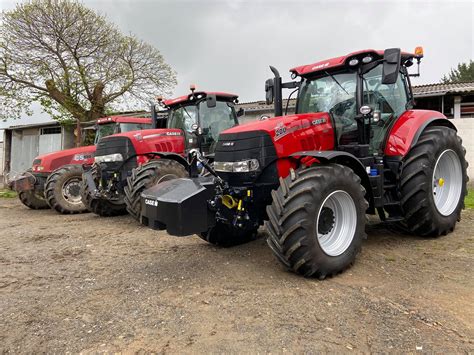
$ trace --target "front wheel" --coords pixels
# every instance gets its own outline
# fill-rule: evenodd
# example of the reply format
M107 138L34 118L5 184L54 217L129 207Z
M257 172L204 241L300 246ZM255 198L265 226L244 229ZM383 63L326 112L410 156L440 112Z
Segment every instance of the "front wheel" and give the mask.
M461 218L461 211L464 206L464 198L467 193L467 163L465 159L465 150L455 130L445 127L429 127L421 135L418 141L404 158L400 182L401 202L404 215L404 221L400 223L410 232L422 236L436 237L453 231L456 223Z
M365 214L368 204L364 197L366 191L360 183L360 179L350 168L335 164L316 166L295 171L284 179L280 179L280 187L272 193L273 203L266 208L269 220L265 222L265 227L268 234L267 242L277 259L287 267L297 273L308 277L313 276L323 279L343 271L352 264L360 250L362 241L365 237Z
M18 196L23 205L27 206L28 208L37 210L42 209L48 209L49 207L44 197L37 192L33 190L30 190L26 191L22 191L18 192Z
M65 214L73 214L87 212L87 207L81 202L80 188L83 170L80 165L68 165L54 170L48 177L45 184L45 194L46 200L50 207L60 213Z
M125 195L124 201L126 204L128 213L138 221L141 219L141 193L146 189L158 183L178 178L186 177L188 175L186 170L183 165L173 160L163 158L163 159L152 160L132 170L132 174L127 179L127 185L124 189Z

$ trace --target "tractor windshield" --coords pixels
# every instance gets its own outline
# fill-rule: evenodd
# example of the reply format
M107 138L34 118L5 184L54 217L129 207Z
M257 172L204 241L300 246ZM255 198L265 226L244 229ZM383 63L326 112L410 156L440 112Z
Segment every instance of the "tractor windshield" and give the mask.
M94 142L96 145L98 141L103 137L105 137L114 134L116 129L116 124L115 122L111 122L109 123L103 124L99 124L97 128Z
M147 129L151 128L151 123L124 123L108 122L110 123L100 124L99 123L94 140L95 144L102 138L114 134L140 130Z
M140 130L149 129L151 128L151 123L120 123L119 126L119 132L122 133L127 132Z
M356 74L344 72L336 74L322 76L313 80L305 80L302 85L298 101L297 113L329 112L336 112L342 115L346 113L353 117L352 111L355 110L356 103L355 96L357 84Z
M199 105L199 114L201 127L203 128L203 134L208 140L217 141L219 135L222 131L232 127L236 125L235 115L233 107L229 106L228 102L217 101L215 107L208 107L206 102L202 101Z

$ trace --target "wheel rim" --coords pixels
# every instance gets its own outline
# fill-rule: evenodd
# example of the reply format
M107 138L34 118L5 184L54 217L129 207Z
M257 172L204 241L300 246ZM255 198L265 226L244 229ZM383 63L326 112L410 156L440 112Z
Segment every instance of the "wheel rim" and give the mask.
M461 163L457 154L453 150L449 149L441 153L436 162L433 174L432 185L432 191L434 203L439 213L444 216L448 216L455 211L460 199L462 191L462 180L463 180Z
M337 190L328 195L322 204L317 216L316 228L319 244L324 252L330 256L337 256L343 254L351 244L354 237L357 224L357 213L355 204L351 196L346 192L341 190Z
M77 178L78 177L73 177L66 181L63 185L62 190L62 194L65 200L70 203L76 205L82 204L81 193L80 195L81 183L81 179Z

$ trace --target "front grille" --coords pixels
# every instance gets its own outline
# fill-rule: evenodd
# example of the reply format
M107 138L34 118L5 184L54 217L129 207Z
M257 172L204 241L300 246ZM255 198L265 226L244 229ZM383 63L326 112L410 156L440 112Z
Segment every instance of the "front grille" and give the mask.
M132 142L129 138L125 137L111 137L106 137L100 140L98 144L97 144L95 156L102 156L112 154L120 153L123 158L123 162L106 163L102 163L101 166L102 170L115 170L122 165L122 170L130 171L137 166L136 152Z
M278 182L278 177L276 165L277 155L274 144L269 134L264 131L253 131L249 132L229 133L220 134L215 151L215 161L232 162L253 159L258 159L260 166L259 171L247 173L220 173L218 174L232 185L248 184L253 182L258 178L258 183L269 183L273 184Z

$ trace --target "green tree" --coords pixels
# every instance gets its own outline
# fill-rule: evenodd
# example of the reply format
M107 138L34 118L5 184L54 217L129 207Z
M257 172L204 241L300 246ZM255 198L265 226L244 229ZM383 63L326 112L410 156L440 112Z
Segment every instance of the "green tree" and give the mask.
M74 0L31 0L20 4L10 11L3 11L0 18L0 119L19 118L22 112L27 112L33 102L39 102L44 110L58 120L72 120L76 122L92 121L111 111L143 109L144 105L158 95L168 95L176 83L176 75L157 49L132 35L124 35L104 17Z
M449 83L470 82L474 82L474 61L471 60L467 63L459 63L456 68L451 69L449 73L443 76L441 80L442 83Z

